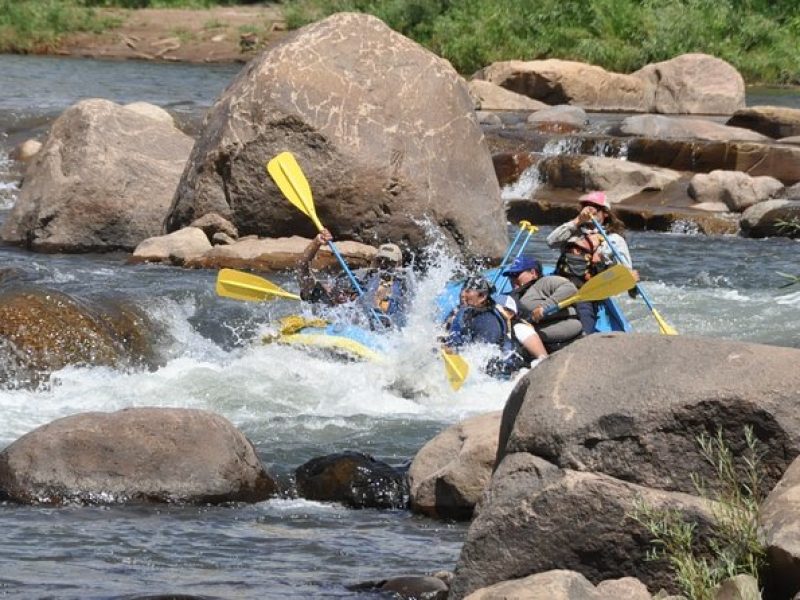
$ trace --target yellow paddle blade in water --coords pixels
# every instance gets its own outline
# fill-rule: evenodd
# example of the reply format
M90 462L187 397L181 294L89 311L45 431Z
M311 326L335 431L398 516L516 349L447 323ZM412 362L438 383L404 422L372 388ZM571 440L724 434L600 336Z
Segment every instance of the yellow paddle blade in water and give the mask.
M218 275L216 283L216 293L221 296L246 301L260 301L269 300L279 297L300 300L300 296L285 290L267 280L255 275L231 269L221 269Z
M267 163L267 171L285 196L291 203L310 218L319 231L323 227L316 215L314 203L310 186L302 170L293 155L289 151L278 154Z
M452 389L455 391L459 390L462 386L469 373L469 366L465 359L456 354L450 354L441 349L441 355L444 361L447 377Z
M651 312L659 326L661 333L665 335L679 335L676 329L667 323L656 309L652 307Z

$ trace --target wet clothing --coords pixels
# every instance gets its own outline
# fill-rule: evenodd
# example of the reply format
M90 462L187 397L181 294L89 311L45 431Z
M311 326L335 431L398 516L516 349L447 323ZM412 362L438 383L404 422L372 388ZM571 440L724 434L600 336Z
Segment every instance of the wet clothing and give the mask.
M472 343L485 343L501 347L508 346L507 340L510 340L509 333L509 325L505 316L501 314L497 308L483 308L468 306L464 306L457 309L449 327L449 333L445 343L449 346L457 347Z
M519 370L531 364L532 358L514 336L513 324L516 320L503 312L496 306L483 308L479 307L463 306L456 310L450 322L449 333L445 343L451 347L457 347L472 343L483 343L497 346L502 352L502 356L491 358L483 369L491 376L506 379Z
M541 277L522 286L512 291L510 295L515 299L519 308L519 315L522 320L532 321L531 315L533 310L541 305L546 308L554 306L577 293L577 287L566 278L555 275ZM584 332L575 307L568 307L553 314L544 316L542 320L533 324L548 352L558 348L580 337Z
M368 309L374 309L380 314L388 316L393 325L400 327L405 325L407 317L406 313L408 308L408 287L405 274L401 269L385 270L373 268L356 270L354 274L365 293L361 301Z

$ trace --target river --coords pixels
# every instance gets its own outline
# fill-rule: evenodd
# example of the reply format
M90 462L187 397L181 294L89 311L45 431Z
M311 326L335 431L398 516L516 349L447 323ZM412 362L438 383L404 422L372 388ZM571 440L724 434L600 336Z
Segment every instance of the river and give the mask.
M298 350L257 343L260 335L276 317L294 311L290 300L258 305L219 298L213 293L215 273L152 265L127 265L125 255L42 255L0 245L0 266L15 269L21 277L1 285L18 285L19 281L65 292L77 298L123 297L142 306L167 332L160 350L165 365L152 372L124 372L106 368L68 368L54 374L51 385L35 391L0 389L0 448L53 419L85 411L109 411L135 406L204 408L226 416L247 435L271 470L284 477L311 457L355 449L395 465L405 465L426 441L447 426L471 415L501 409L512 385L474 373L461 392L452 392L429 345L437 330L430 317L436 295L458 265L445 254L420 284L408 327L392 341L396 351L390 364L344 364ZM365 580L454 568L467 525L439 522L403 511L358 510L286 497L249 505L186 507L177 506L47 507L0 505L0 596L11 598L129 599L150 594L190 594L210 598L350 598L370 596L347 587ZM688 226L671 233L629 232L629 243L644 286L664 318L683 335L712 336L800 348L800 287L780 289L785 280L777 272L798 273L798 243L785 239L748 240L734 236L702 236ZM204 113L240 67L0 56L0 221L17 198L20 172L7 155L18 142L41 134L62 110L83 97L103 97L119 102L148 101L168 109L188 132L196 132ZM623 296L619 303L636 331L658 332L657 325L642 302ZM528 251L549 263L555 258L543 241L550 228L545 227L533 238ZM798 94L780 93L780 103L800 108ZM291 288L292 280L276 275L275 282Z

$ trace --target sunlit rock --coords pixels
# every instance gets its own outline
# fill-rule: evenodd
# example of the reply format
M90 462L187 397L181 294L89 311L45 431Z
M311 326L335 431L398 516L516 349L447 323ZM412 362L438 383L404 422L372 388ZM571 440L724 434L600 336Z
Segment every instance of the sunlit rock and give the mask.
M710 55L699 53L689 53L664 61L647 65L631 75L652 84L655 90L652 109L646 112L689 114L731 114L745 106L745 83L741 75L730 63Z
M210 503L265 500L276 491L275 483L265 470L250 441L224 417L202 410L171 408L131 408L111 413L94 412L79 414L57 420L36 429L9 445L0 455L0 491L5 498L18 502L56 504L72 503L167 502Z
M82 101L69 108L54 122L47 140L28 166L23 187L13 208L0 230L0 236L5 241L40 251L84 252L91 251L132 250L139 242L162 232L163 221L192 145L192 139L169 124L106 100L91 99Z
M476 416L448 428L424 445L415 457L409 470L411 509L425 514L446 518L467 519L472 516L473 510L490 479L496 456L501 412Z
M138 310L113 303L101 306L80 302L65 294L51 290L18 288L0 294L0 386L13 387L32 387L45 382L51 373L68 365L83 366L150 366L157 362L154 355L155 333L153 326Z
M746 128L776 139L800 136L800 109L780 106L755 106L738 109L726 123L731 126Z
M488 149L477 121L466 84L449 63L387 27L382 21L364 14L340 13L302 28L252 59L209 111L182 178L166 223L168 232L179 229L206 213L215 212L234 223L240 234L279 237L298 234L310 237L317 232L312 221L286 199L264 170L265 162L287 149L295 155L310 184L316 211L321 221L340 239L352 239L366 243L381 243L390 240L416 250L431 241L424 218L451 244L470 254L500 257L506 245L505 216Z
M736 171L721 171L717 170L707 174L698 174L692 177L688 190L690 196L699 202L715 203L722 202L726 205L727 209L736 212L741 212L755 204L775 197L784 190L783 184L774 178L765 176L755 177Z

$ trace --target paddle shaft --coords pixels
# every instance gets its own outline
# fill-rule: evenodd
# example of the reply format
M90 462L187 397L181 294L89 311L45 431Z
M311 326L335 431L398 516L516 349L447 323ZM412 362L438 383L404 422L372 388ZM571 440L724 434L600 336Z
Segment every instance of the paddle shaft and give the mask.
M592 216L592 222L597 230L601 234L608 245L616 261L621 264L626 264L619 252L611 241L607 233L601 224ZM649 308L652 310L653 308L647 296L637 282L635 287Z
M322 231L324 227L316 214L313 198L308 181L293 155L289 152L282 152L267 163L267 170L288 200L311 219L318 231ZM342 267L361 300L365 298L365 293L333 241L329 240L328 245ZM365 307L377 326L385 327L387 322L391 322L388 315L381 315L372 307Z
M522 234L530 223L527 221L520 221L519 225L519 229L514 239L509 246L491 282L494 285L502 272L512 252L516 246Z

